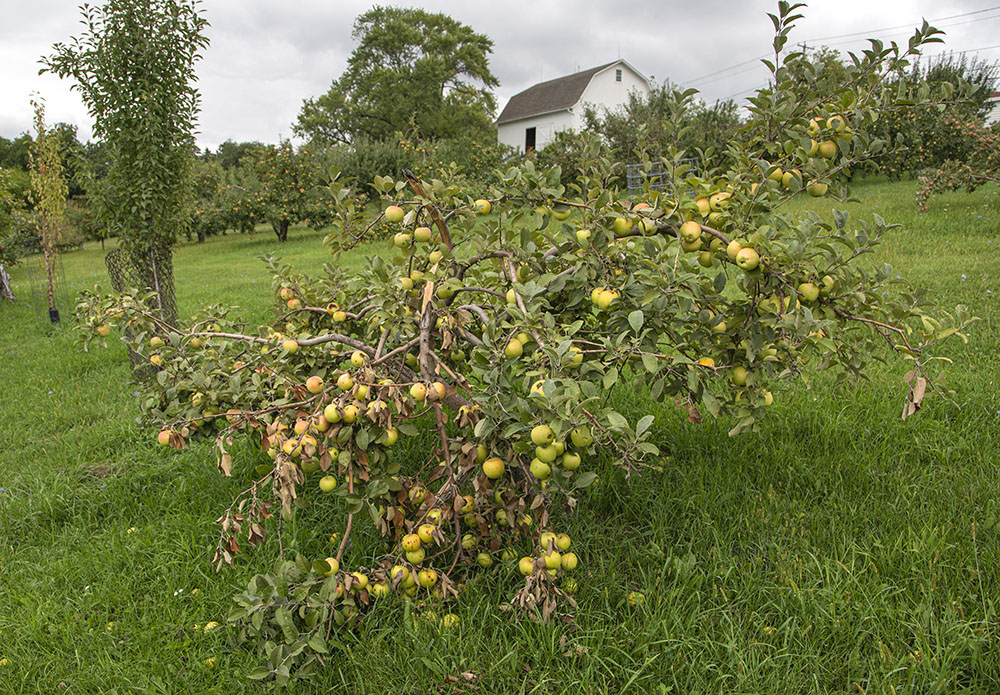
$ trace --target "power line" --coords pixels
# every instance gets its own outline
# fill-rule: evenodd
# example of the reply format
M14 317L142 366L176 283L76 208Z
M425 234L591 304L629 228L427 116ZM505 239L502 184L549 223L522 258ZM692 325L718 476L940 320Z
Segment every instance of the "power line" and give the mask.
M996 15L991 17L979 18L947 25L940 27L950 29L950 28L976 22L986 22L993 20L1000 19L1000 15ZM834 46L858 42L861 39L855 38L829 43L825 43L826 46ZM909 31L905 31L901 32L894 32L884 36L881 38L888 38L898 36L909 35ZM875 38L879 37L871 37Z
M989 46L981 47L959 51L950 51L934 55L960 55L982 51L1000 49L1000 44L996 44ZM720 99L721 102L750 92L755 92L770 85L770 81L752 88L742 90Z
M900 29L908 29L913 27L913 23L878 29L874 29L852 33L825 37L816 38L808 40L808 43L812 43L830 40L895 30ZM984 13L1000 9L1000 5L992 7L970 12L953 15L946 17L929 20L929 23L935 23Z
M714 78L737 68L765 59L772 54L768 53L707 73L698 77L679 82L683 85L696 84L707 78ZM879 29L873 29L852 33L811 39L801 43L814 43L847 37L868 35L881 32L914 27L912 23ZM935 23L977 15L996 10L1000 10L1000 5L969 12L952 15L927 21ZM949 26L961 26L964 22ZM739 73L748 72L744 70Z

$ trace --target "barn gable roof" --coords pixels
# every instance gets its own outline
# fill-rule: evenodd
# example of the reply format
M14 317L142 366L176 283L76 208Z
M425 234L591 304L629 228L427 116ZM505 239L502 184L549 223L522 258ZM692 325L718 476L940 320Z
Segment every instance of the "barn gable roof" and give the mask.
M497 125L535 115L568 109L578 102L594 75L618 63L629 64L620 59L563 77L539 83L511 97L497 120Z

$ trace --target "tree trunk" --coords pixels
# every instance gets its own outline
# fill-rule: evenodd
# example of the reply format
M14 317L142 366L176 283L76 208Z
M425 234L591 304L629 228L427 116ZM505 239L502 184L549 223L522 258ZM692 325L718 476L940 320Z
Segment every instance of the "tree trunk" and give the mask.
M149 290L155 293L154 304L150 307L165 323L176 326L178 318L173 276L172 255L169 249L159 249L155 251L134 251L131 260L136 273L136 284L143 290Z
M204 231L200 228L197 232L197 240L199 244L204 243L206 238Z
M272 225L280 243L287 240L289 225L289 220L284 219L275 224Z
M10 279L3 265L0 265L0 299L16 300L15 296L10 285Z
M43 213L41 220L41 231L43 255L46 272L46 291L50 321L53 323L59 322L59 313L55 306L54 295L54 268L55 252L53 236L53 231L50 227L49 222Z

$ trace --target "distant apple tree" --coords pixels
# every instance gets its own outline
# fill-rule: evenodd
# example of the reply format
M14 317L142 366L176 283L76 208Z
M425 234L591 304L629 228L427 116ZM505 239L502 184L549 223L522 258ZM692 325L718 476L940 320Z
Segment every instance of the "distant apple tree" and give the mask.
M214 439L219 472L248 480L246 487L218 517L221 530L214 558L217 568L233 564L238 553L282 532L276 518L338 534L330 557L315 543L282 544L275 567L251 580L229 616L242 637L258 641L266 660L250 677L283 682L309 675L327 661L333 633L348 628L389 593L454 600L465 578L500 565L514 587L511 606L541 619L564 617L573 608L574 570L586 560L585 543L560 532L559 515L573 510L596 478L595 453L604 452L630 477L662 471L671 443L653 440L653 414L616 412L604 398L610 389L642 383L653 400L671 403L687 419L725 418L734 436L751 432L788 382L834 367L843 381L862 376L881 344L907 365L899 406L904 417L914 414L932 389L939 341L962 332L972 319L963 306L947 313L930 307L886 266L870 268L863 261L894 226L876 216L870 225L839 211L797 219L783 210L796 195L845 199L844 173L890 147L870 134L879 114L896 103L884 76L903 66L940 33L925 24L904 47L876 43L853 58L838 89L817 93L790 75L783 50L800 6L780 3L769 86L750 99L748 124L731 146L729 169L698 177L680 164L686 153L673 146L663 159L673 192L648 191L634 199L606 184L617 166L591 144L581 149L583 175L570 187L560 183L561 170L527 163L498 171L496 186L470 191L448 181L389 176L354 185L334 175L327 188L334 205L334 228L326 240L334 259L321 278L310 278L272 261L275 319L269 326L247 327L227 307L210 307L184 323L168 324L146 310L141 295L85 296L78 312L87 343L127 327L132 345L161 370L140 398L145 419L163 445L182 449L198 438ZM388 227L393 231L360 269L342 261L344 252L365 243ZM683 114L694 95L674 92L674 110ZM382 205L374 212L363 192L377 189Z

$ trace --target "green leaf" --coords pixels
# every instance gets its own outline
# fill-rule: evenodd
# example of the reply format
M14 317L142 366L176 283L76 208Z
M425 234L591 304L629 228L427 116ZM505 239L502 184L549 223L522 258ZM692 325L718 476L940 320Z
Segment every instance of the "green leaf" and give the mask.
M717 293L722 293L726 285L727 281L727 276L725 272L719 272L716 276L713 282L713 287Z
M657 357L648 353L644 353L641 358L644 368L651 374L655 374L659 369L659 361Z
M271 675L272 671L266 667L260 666L255 668L250 671L247 677L253 680L262 680L266 678Z
M625 417L614 411L609 411L606 416L609 423L614 427L618 429L623 429L628 427L628 422Z
M634 332L638 334L644 322L644 313L640 310L635 310L628 315L628 321Z
M325 654L329 653L326 642L321 633L317 631L312 635L308 641L308 646L312 648L316 652Z
M617 381L619 374L617 368L613 367L606 372L603 378L603 385L605 389L609 389L613 387Z
M597 474L591 471L589 471L579 475L574 482L574 489L583 489L588 487L597 479Z
M655 415L646 415L641 418L637 423L635 433L637 437L640 437L651 425L655 419Z

